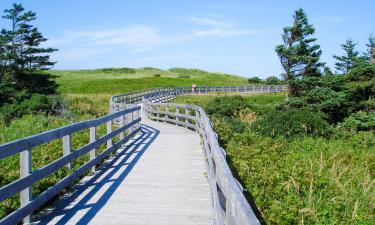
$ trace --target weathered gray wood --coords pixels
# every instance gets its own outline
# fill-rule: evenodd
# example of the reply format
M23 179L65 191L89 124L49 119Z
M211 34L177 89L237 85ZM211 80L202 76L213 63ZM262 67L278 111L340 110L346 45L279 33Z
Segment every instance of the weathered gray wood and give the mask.
M71 152L71 136L69 135L65 135L62 140L63 140L63 156L69 155ZM71 163L69 163L71 162L67 163L66 167L70 170L71 168Z
M87 188L76 196L73 201L69 201L69 206L63 205L52 212L51 220L41 220L40 224L56 224L60 220L64 220L68 224L84 224L88 223L84 218L90 217L89 224L116 224L147 225L151 224L160 225L170 224L189 225L212 225L212 210L210 190L205 173L205 167L198 134L183 128L164 123L152 122L143 117L142 121L146 126L142 127L143 138L131 145L127 146L128 150L118 152L118 160L108 166L101 176L94 181L80 185ZM94 210L104 202L100 210ZM158 127L156 130L148 127ZM82 209L82 205L89 207Z
M77 123L45 132L31 136L0 145L0 159L13 155L22 151L25 149L31 149L39 145L50 142L50 141L61 138L66 135L86 129L94 126L98 126L101 124L118 117L135 111L140 110L140 105L135 107L129 108L100 118L86 121Z
M31 174L32 170L32 154L30 149L29 149L22 151L20 154L20 177L23 178ZM23 207L29 203L32 199L32 185L29 185L29 186L20 192L20 199L21 207ZM32 222L32 215L30 214L23 218L23 223L28 224Z
M96 127L91 127L89 131L89 139L90 143L94 143L96 140ZM93 148L90 152L89 156L90 160L91 160L95 159L96 155L96 148ZM91 169L92 172L95 173L95 167L94 165ZM109 134L108 131L107 134Z

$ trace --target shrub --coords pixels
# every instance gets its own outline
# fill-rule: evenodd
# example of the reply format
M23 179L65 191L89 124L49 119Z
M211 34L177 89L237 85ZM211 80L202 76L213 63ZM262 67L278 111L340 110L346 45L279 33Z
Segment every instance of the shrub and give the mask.
M375 130L375 113L373 112L367 112L361 111L352 114L344 120L341 124L342 127L348 130L357 132L360 131L366 131Z
M161 75L159 74L154 74L154 77L161 77Z
M22 101L18 103L8 104L3 105L0 109L0 116L5 123L9 123L12 119L21 117L28 114L63 115L68 115L67 108L65 101L61 97L57 96L51 96L39 94L34 94L28 99Z
M241 96L225 96L223 97L217 97L215 98L206 105L205 109L208 114L213 115L219 116L232 117L236 115L236 113L247 107L246 99Z
M251 126L253 130L262 135L270 137L274 137L281 136L287 138L310 136L314 136L329 137L332 131L331 126L317 114L306 110L299 110L294 109L286 111L274 111L267 114L262 118L255 121Z
M185 74L182 74L177 77L179 78L190 78L190 76Z

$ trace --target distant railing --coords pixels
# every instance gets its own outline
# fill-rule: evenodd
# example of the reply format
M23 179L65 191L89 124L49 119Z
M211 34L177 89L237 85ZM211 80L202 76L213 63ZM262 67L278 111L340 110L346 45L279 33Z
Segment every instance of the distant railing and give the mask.
M96 119L77 123L21 139L8 143L0 145L0 160L19 153L20 155L20 178L4 186L0 187L0 202L19 193L20 193L20 199L21 207L0 220L0 224L4 225L6 224L13 225L19 223L22 219L24 223L30 223L32 219L32 213L56 195L63 189L90 170L95 171L95 166L111 153L118 149L140 131L139 124L141 120L139 113L141 106L136 106ZM53 186L36 196L32 196L32 185L37 182L65 166L70 169L72 161L86 153L89 153L90 157L89 161L67 176L60 180ZM44 166L33 171L32 168L32 149L43 144L51 142L56 139L62 139L63 145L63 156L56 160ZM79 149L72 151L71 146L71 137L75 132L89 129L90 142ZM97 138L96 127L106 123L107 131L106 135ZM105 143L107 148L99 154L96 153L96 148ZM113 121L117 121L119 125L113 130ZM115 144L112 139L116 136L120 138Z
M285 91L287 87L286 85L256 85L250 86L197 86L193 91L193 87L185 87L163 88L158 88L145 90L141 91L118 95L111 97L110 102L110 112L118 111L119 107L124 105L122 103L129 104L140 103L145 95L151 96L157 98L162 93L168 93L172 96L195 94L221 93L257 93L280 92Z
M193 94L203 94L217 92L254 93L258 92L265 93L286 91L286 85L264 85L262 86L234 86L212 87L199 87L194 90L189 87L168 88L162 89L155 89L122 95L113 96L110 103L111 110L116 111L142 101L143 111L148 118L157 121L165 122L185 127L198 132L201 136L203 141L203 145L208 173L208 179L212 196L213 202L214 213L213 217L215 225L248 225L261 224L247 201L243 193L243 188L239 182L234 178L226 161L226 151L220 147L218 140L218 135L214 131L208 116L201 107L194 105L163 103L175 98L180 95Z

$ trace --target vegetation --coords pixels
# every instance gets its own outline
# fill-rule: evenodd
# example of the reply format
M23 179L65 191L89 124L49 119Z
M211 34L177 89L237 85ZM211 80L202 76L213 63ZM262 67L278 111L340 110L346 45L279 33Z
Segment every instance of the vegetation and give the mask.
M205 71L201 74L197 74L196 69L186 69L172 70L173 72L157 69L132 69L136 72L134 73L113 72L118 70L103 73L102 69L94 70L81 70L61 71L55 70L50 72L56 76L57 76L56 80L59 86L59 90L61 93L78 94L93 94L97 93L114 94L119 94L134 91L162 87L190 86L194 83L199 86L212 85L212 86L229 85L246 85L247 83L246 78L233 75L207 72ZM182 70L184 72L177 73Z
M10 24L10 29L3 28L0 32L0 118L8 122L15 117L19 117L30 112L57 113L57 109L53 103L58 98L52 98L46 95L56 94L56 83L52 80L53 76L47 74L40 71L51 69L49 68L55 63L50 61L49 54L57 49L40 47L47 39L30 23L36 19L36 14L30 11L25 11L21 4L13 4L12 8L4 11L2 18L8 20Z
M218 132L221 144L226 149L228 154L227 158L232 170L244 186L246 195L249 201L254 201L264 221L269 224L372 224L375 218L374 208L375 192L375 134L372 129L362 129L368 131L352 132L346 129L346 125L338 126L331 126L319 116L309 111L302 111L294 109L284 112L275 111L285 98L284 94L270 94L268 95L238 96L229 95L191 96L180 97L174 101L180 103L197 104L202 106L209 115L214 124L214 129ZM368 115L357 115L355 121L360 120ZM356 121L349 124L357 124Z

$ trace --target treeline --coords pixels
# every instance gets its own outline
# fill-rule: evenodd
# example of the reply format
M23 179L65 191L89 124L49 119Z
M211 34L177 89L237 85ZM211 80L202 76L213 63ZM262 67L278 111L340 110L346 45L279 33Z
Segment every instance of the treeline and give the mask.
M40 47L47 39L42 34L32 23L36 18L36 13L29 11L25 11L21 4L13 4L12 8L4 11L2 18L6 22L7 26L2 28L0 32L0 113L1 119L7 123L14 117L19 117L25 114L34 113L57 113L61 106L61 100L55 96L50 95L57 95L57 85L52 76L45 72L51 68L55 63L50 60L50 54L56 51L57 49Z
M341 45L344 51L344 55L333 55L336 60L335 66L336 72L332 72L320 58L322 52L320 47L313 36L315 29L313 25L309 24L306 14L301 8L294 13L292 26L284 27L282 36L283 44L276 46L275 50L279 57L282 66L284 70L282 76L288 86L288 98L279 108L280 111L273 116L268 117L270 121L281 117L283 112L291 114L303 111L310 112L319 116L324 120L331 124L338 124L351 127L354 130L371 130L375 129L375 103L374 99L375 93L375 67L374 63L375 45L375 38L370 36L366 52L360 53L356 48L356 43L350 39ZM267 124L275 124L275 120Z

